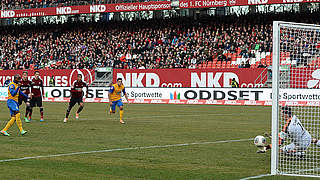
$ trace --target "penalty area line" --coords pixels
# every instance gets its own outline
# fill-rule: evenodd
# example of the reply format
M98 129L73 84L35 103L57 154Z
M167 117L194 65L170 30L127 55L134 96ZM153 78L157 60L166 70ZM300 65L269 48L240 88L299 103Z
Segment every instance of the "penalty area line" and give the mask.
M224 143L236 142L240 142L252 140L254 139L250 138L248 139L226 140L217 141L209 142L201 142L189 143L179 144L159 145L150 146L136 147L120 148L110 149L100 150L90 151L76 152L60 154L44 155L27 157L10 159L6 159L0 160L0 164L2 162L7 162L18 161L34 159L45 158L57 157L68 156L77 155L88 154L99 153L110 152L123 151L134 150L153 149L159 148L178 147L196 145L215 144Z
M240 179L240 180L244 180L255 179L264 177L273 176L270 174L260 174L262 175L253 176Z

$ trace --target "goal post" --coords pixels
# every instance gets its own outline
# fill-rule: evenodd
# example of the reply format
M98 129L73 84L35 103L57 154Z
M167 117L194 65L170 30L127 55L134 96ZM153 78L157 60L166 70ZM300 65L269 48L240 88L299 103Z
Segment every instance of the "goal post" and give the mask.
M279 74L279 58L280 50L278 41L279 42L280 42L279 37L280 30L279 29L279 23L281 22L275 21L273 23L273 44L272 65L272 100L273 98L272 105L272 137L278 137L278 123L279 97L279 85L278 87L279 78L278 80ZM276 175L277 173L278 153L278 148L272 148L271 151L271 175ZM272 138L272 145L273 143L275 147L279 147L278 146L277 138Z
M320 139L319 135L320 125L320 70L320 49L320 25L275 21L273 25L272 82L272 137L271 164L271 175L284 175L297 176L320 177L320 142L318 145L312 138ZM282 136L284 144L279 145L279 133L283 131L287 132ZM285 109L285 113L280 110Z

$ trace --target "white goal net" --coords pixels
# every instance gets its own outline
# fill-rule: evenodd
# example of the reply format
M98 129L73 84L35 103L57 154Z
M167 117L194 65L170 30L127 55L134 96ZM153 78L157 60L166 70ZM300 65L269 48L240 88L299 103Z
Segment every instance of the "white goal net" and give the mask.
M320 177L320 140L317 145L317 139L319 139L320 117L320 91L319 87L320 77L320 50L320 26L316 25L284 22L273 22L273 56L272 75L273 80L272 85L273 89L272 120L272 145L271 174L299 176L305 176Z

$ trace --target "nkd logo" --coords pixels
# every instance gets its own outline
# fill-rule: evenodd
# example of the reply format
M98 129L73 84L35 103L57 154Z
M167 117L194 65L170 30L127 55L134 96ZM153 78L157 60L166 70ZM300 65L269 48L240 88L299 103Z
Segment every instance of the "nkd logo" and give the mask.
M238 82L239 82L239 78L238 78L237 74L236 74L232 72L219 72L215 73L211 72L205 73L207 72L201 72L200 75L200 77L198 73L191 73L191 87L231 87L231 81L233 78Z
M283 0L283 3L296 3L303 2L303 0Z
M15 11L1 11L1 18L10 18L15 16Z
M91 5L90 7L90 11L91 13L104 12L106 11L106 6L104 5Z
M250 5L251 4L267 4L268 2L268 0L248 0L248 4Z
M72 11L71 7L57 7L56 9L56 13L59 14L71 14L72 12Z
M117 78L121 78L123 81L123 85L124 83L125 87L159 87L160 85L160 77L155 73L127 73L123 74L121 73L117 73Z

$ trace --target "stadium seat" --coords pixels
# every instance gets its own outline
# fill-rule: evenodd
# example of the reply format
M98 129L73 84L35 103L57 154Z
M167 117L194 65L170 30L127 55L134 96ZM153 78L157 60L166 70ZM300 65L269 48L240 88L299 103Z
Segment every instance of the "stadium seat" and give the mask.
M270 55L266 57L266 63L268 66L272 64L271 61L271 56Z
M216 67L218 62L216 61L217 62L213 62L212 65L214 67Z
M226 65L227 68L231 68L231 61L228 61Z
M221 68L226 68L226 62L224 60L221 64Z

